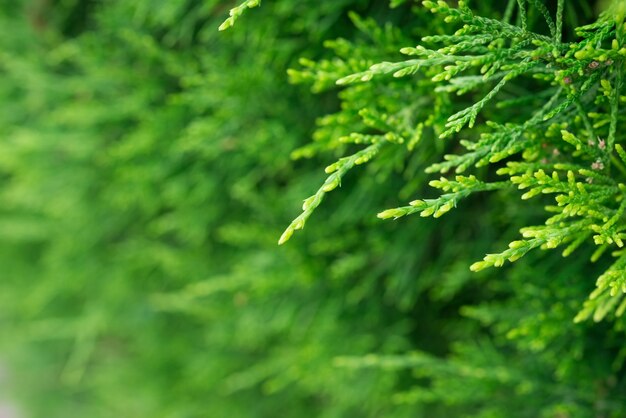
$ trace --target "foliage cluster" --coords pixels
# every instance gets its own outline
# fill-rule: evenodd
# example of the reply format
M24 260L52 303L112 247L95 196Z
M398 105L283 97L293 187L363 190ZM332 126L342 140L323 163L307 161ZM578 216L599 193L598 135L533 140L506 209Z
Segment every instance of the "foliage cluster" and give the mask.
M624 328L626 163L620 132L624 132L624 3L525 0L460 2L270 0L247 0L236 6L220 0L19 1L3 3L0 57L0 255L0 360L10 368L10 385L27 416L38 417L345 417L621 417L626 409ZM297 201L317 188L299 214L275 244ZM514 239L519 229L523 235L500 254L483 254ZM579 257L530 250L560 248ZM332 159L324 181L317 167Z

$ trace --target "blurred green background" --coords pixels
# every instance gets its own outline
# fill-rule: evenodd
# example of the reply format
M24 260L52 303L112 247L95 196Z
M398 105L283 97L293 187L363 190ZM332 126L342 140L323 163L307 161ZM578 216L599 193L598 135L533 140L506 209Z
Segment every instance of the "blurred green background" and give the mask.
M412 154L391 149L372 164L356 169L316 212L304 231L280 248L275 244L285 226L298 214L298 204L318 188L325 178L322 168L346 151L330 141L355 129L351 117L365 104L380 109L447 106L444 96L416 97L417 86L409 80L364 85L338 95L332 74L310 86L289 84L287 69L298 66L298 58L343 60L347 69L382 60L394 60L400 47L417 44L421 36L443 32L443 24L407 2L392 10L386 1L348 0L269 0L240 18L232 30L216 31L234 3L222 0L0 0L0 397L19 411L0 411L1 418L136 417L166 418L217 417L626 417L623 322L572 325L572 319L604 266L591 266L583 257L563 262L558 254L536 254L503 269L474 275L467 267L497 245L505 245L523 224L540 216L511 203L506 193L470 199L463 209L439 220L411 218L392 222L379 221L374 214L410 197L428 194L423 168L445 153L444 145L428 137ZM500 17L505 5L495 1L475 2L477 13ZM594 17L591 5L579 7L581 21Z

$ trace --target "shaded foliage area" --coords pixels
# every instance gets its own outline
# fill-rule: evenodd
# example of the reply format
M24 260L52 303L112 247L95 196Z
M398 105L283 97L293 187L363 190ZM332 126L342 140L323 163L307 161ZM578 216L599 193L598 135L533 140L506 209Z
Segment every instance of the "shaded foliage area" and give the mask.
M405 59L399 49L416 45L423 36L447 33L443 20L408 2L342 1L271 0L239 17L233 29L217 33L232 4L221 1L69 1L3 2L0 68L0 266L0 349L13 374L16 395L28 416L237 417L357 417L394 416L573 417L620 416L624 403L622 320L612 318L600 324L571 322L609 260L588 263L593 244L581 244L586 256L562 261L559 254L529 254L525 259L496 271L469 272L468 266L496 245L506 245L522 226L543 221L543 208L520 204L516 190L470 196L442 219L379 220L373 214L418 196L435 199L425 168L460 150L456 142L437 139L451 111L465 103L425 78L378 77L337 90L335 82L381 62ZM319 166L353 154L327 171L342 174L325 184L324 201L308 200L317 209L304 232L280 248L275 242L294 213L294 205L325 182ZM565 10L566 21L577 26L595 20L594 9L575 4ZM499 2L478 2L474 13L500 20L507 12ZM507 123L510 115L485 106L487 119ZM515 88L542 97L537 83L530 79ZM530 97L519 106L521 116L542 105ZM542 15L529 5L528 25L541 25ZM483 167L477 172L486 182L496 175ZM565 40L575 36L566 24ZM503 90L511 99L519 92ZM287 84L290 79L310 86Z

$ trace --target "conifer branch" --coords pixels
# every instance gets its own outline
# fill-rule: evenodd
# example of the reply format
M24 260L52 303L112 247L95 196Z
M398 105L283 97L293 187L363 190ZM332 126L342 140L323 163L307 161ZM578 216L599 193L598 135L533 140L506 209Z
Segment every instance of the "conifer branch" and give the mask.
M523 239L512 242L508 249L498 254L490 254L470 267L474 271L514 261L536 248L549 249L563 246L562 255L566 257L588 242L597 248L590 259L596 260L610 249L620 251L626 239L626 184L626 152L618 142L618 134L626 123L620 104L626 100L622 95L624 48L623 7L616 2L593 23L574 29L579 39L563 44L565 0L557 0L554 20L541 0L512 0L508 2L501 21L477 15L461 0L456 8L444 1L424 1L423 5L446 22L463 24L455 33L423 35L420 45L398 48L411 59L395 61L376 60L362 63L360 69L337 77L335 82L356 96L358 87L369 84L387 86L403 77L415 77L414 89L421 97L435 93L433 111L427 116L421 115L402 127L371 124L372 129L409 141L411 151L423 135L424 129L429 129L440 138L448 138L457 154L444 154L443 160L426 167L426 173L454 171L458 174L499 163L498 175L505 176L503 181L487 181L473 174L431 181L430 185L444 192L438 198L413 200L409 205L385 210L378 214L379 218L390 219L418 213L422 216L443 216L471 193L516 188L523 190L521 199L526 202L538 196L553 195L555 204L544 207L547 215L544 225L522 228ZM318 193L305 201L305 212L292 223L281 239L281 243L301 226L323 197L325 184ZM357 132L338 140L375 145L379 134ZM529 7L546 22L551 36L532 32ZM327 180L333 184L355 163L352 156L338 161L338 175ZM615 302L607 296L593 296L603 302L592 309L597 317ZM467 96L466 107L453 113L449 95ZM334 64L327 60L317 80L326 80ZM529 91L525 80L531 78L544 87ZM512 108L517 109L510 121L501 112ZM519 25L509 23L516 5ZM616 279L616 269L604 276ZM346 68L345 63L337 62L335 69ZM464 139L456 138L462 131Z
M296 230L303 229L307 220L321 203L326 194L341 185L341 181L344 175L352 168L356 165L364 164L373 158L380 150L386 141L382 138L376 138L376 142L348 157L344 157L327 167L325 171L330 175L316 193L304 200L302 208L303 212L295 219L290 224L281 236L278 242L281 245L288 241Z
M438 218L452 209L455 208L459 200L467 197L474 192L499 190L510 187L510 184L506 182L488 183L479 181L475 176L463 177L465 176L456 176L455 181L451 181L443 177L438 180L434 180L429 183L429 186L448 192L435 199L414 200L407 206L390 209L380 212L377 216L382 219L397 218L419 212L422 217L432 216Z
M242 4L231 9L229 13L229 17L217 28L221 31L223 31L233 26L237 19L248 9L254 8L260 6L262 0L244 0Z
M559 45L561 44L563 27L563 16L564 10L565 0L558 0L557 6L556 17L555 43Z

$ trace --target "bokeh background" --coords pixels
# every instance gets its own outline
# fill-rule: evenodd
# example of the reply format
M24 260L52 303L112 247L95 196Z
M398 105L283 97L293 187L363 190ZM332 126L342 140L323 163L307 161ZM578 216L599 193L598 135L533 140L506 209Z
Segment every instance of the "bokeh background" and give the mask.
M413 153L390 151L366 167L356 168L314 214L304 230L281 248L275 243L302 203L324 180L323 168L346 151L328 139L347 134L360 102L344 105L349 96L333 85L336 73L314 83L290 84L287 69L299 67L299 59L346 61L346 71L363 63L397 59L399 47L417 43L422 35L444 32L442 23L407 2L392 9L386 1L348 0L269 0L240 18L232 30L216 31L234 3L223 0L0 0L0 406L1 418L131 417L135 418L240 417L619 417L624 410L623 327L618 323L572 325L572 319L602 270L582 257L563 261L558 254L534 254L507 268L474 274L467 267L493 248L505 246L522 226L541 217L510 203L511 195L495 194L470 199L463 208L441 219L378 220L374 214L409 198L430 194L423 169L447 151L429 132ZM410 80L359 86L361 96L375 106L434 106L416 97ZM594 3L570 6L570 20L593 21ZM476 2L477 13L500 17L505 5L495 1ZM327 41L340 38L351 44L333 44ZM437 97L436 106L450 105Z

